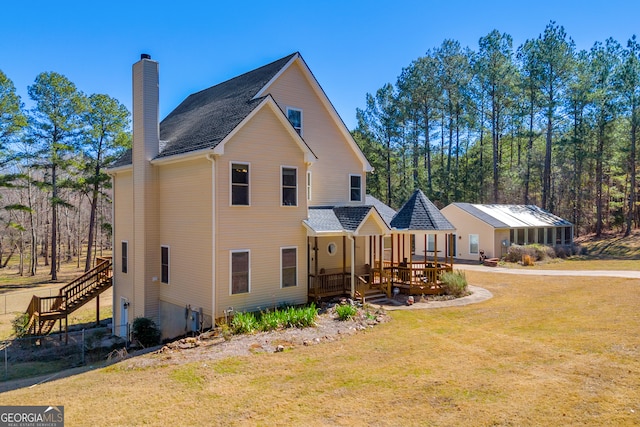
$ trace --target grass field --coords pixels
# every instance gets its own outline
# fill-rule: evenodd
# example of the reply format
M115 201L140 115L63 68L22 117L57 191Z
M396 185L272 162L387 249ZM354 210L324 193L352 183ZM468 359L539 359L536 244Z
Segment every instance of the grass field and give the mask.
M439 426L464 425L483 426L506 425L640 425L640 283L630 279L524 277L468 271L469 282L492 291L494 298L476 305L447 309L392 311L392 321L365 332L335 342L296 348L291 351L173 365L170 359L148 368L134 368L126 361L106 368L44 384L1 394L3 405L64 405L67 425L345 425L428 425Z

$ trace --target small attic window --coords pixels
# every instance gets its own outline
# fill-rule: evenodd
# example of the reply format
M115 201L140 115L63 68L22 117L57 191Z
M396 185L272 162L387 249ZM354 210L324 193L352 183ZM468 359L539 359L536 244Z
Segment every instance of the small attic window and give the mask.
M287 107L287 115L288 119L293 126L297 133L302 137L302 132L303 114L301 109Z
M361 175L349 174L350 196L350 201L362 201L362 179Z

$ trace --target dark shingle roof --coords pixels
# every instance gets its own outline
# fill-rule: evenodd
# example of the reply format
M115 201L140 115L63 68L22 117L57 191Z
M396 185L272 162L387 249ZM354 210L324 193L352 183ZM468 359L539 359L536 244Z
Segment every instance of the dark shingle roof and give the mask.
M359 205L357 206L327 206L321 207L319 206L309 207L308 212L309 218L304 221L310 228L317 232L342 232L346 231L351 232L356 231L371 211L377 212L375 206Z
M372 208L371 206L344 206L340 207L335 207L333 211L345 230L351 231L355 231L365 218L366 216Z
M304 221L307 225L317 232L341 232L344 228L336 216L332 207L309 207L308 213L309 217L308 219Z
M128 149L118 158L111 164L110 168L115 168L123 166L131 165L132 163L132 150Z
M252 99L291 59L296 54L292 54L288 56L222 83L189 96L160 123L160 139L165 145L158 157L162 157L207 148L214 148L261 102L263 98Z
M396 214L396 211L379 200L371 195L367 194L365 198L365 205L369 205L375 207L389 228L391 228L391 222L393 218Z
M158 158L209 148L214 148L254 110L264 98L252 99L297 53L294 53L276 61L189 96L160 123L160 152ZM116 167L131 164L131 155L128 151L111 166Z
M416 190L411 197L400 209L391 222L391 226L399 230L413 230L420 231L443 230L454 230L455 228L442 214L438 209L424 194L421 190Z

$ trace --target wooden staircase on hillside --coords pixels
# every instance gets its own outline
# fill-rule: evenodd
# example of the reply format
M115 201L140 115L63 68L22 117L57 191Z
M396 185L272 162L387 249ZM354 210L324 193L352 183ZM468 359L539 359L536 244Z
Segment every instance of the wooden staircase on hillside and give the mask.
M112 286L112 258L98 258L96 266L60 289L58 296L44 297L33 296L26 313L30 317L27 329L29 335L45 335L50 333L58 320L65 319L65 331L67 326L68 315L72 313L93 299L98 298L100 294Z

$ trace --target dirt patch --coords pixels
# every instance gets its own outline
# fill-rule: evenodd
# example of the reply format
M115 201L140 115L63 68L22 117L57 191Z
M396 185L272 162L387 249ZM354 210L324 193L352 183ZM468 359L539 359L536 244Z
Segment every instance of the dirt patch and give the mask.
M260 353L270 353L290 350L300 346L307 346L314 345L324 342L331 342L367 329L388 321L389 317L385 310L369 306L361 307L353 318L343 321L339 320L335 310L335 304L330 304L321 308L315 326L306 328L293 328L226 337L219 331L206 332L196 337L189 337L178 340L163 346L146 357L138 357L129 359L124 362L126 368L137 368L157 365L178 364L200 361L213 360L236 356L242 356Z

